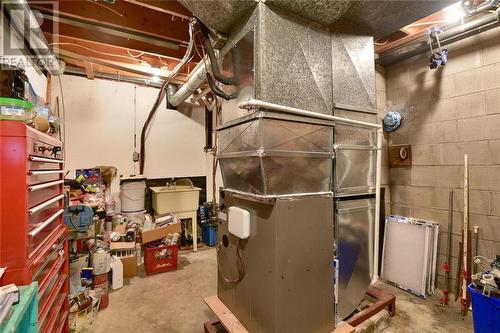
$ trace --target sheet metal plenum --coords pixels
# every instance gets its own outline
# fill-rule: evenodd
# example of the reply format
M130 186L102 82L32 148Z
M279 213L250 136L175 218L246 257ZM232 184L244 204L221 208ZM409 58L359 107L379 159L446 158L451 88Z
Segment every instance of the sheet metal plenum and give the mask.
M249 20L230 36L228 45L222 50L224 71L231 74L230 48L240 48L240 56L247 59L241 67L242 79L240 100L223 102L221 121L218 131L218 156L226 189L243 193L256 200L230 202L249 208L253 218L263 220L254 224L251 237L242 249L247 262L247 272L254 270L262 275L262 282L255 277L232 286L225 285L219 276L219 296L223 301L252 332L296 332L279 319L277 310L270 311L259 297L246 301L268 278L257 262L282 261L293 265L294 287L287 292L274 294L271 304L297 325L307 319L314 332L332 332L336 314L339 320L350 314L361 300L370 283L372 271L371 229L374 219L375 167L375 138L374 132L356 128L315 123L308 119L287 116L273 117L269 110L259 110L251 115L237 108L238 102L250 97L282 105L328 114L377 120L373 110L375 103L375 85L372 37L357 31L349 32L348 26L340 23L332 30L302 19L294 17L259 3ZM333 276L333 263L335 248L348 248L339 257L347 253L340 265L338 308L334 308L333 302L323 302L334 295ZM309 301L315 302L315 306L300 306L301 297L289 298L284 295L299 295L313 286L317 295L325 295ZM330 274L329 279L312 281L307 270L309 264L318 265ZM323 206L321 213L308 206L311 199L301 196L306 193L313 196L316 191ZM285 225L273 216L286 216L288 210L299 211L307 209L307 214L300 218L289 217ZM348 198L361 194L367 194L372 196L359 201L334 203L333 196ZM280 288L282 274L281 268L266 271L277 279L271 281L276 288ZM222 248L221 254L229 257L220 264L229 270L231 250ZM275 198L272 206L261 202L262 198ZM237 240L230 236L230 246L234 254ZM219 238L228 231L222 224L219 228ZM299 248L309 255L293 256ZM329 209L321 198L329 198ZM334 107L345 103L352 107ZM250 250L258 243L259 251ZM283 237L290 237L290 242L283 241ZM283 247L275 247L278 240Z

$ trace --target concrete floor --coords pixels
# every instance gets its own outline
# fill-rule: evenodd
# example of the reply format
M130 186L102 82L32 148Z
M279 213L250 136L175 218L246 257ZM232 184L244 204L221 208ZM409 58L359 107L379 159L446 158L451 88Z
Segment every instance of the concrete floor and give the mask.
M202 300L205 297L216 294L216 256L214 248L203 248L196 253L188 252L181 252L179 258L179 267L176 271L147 276L142 272L135 278L127 279L126 284L123 288L110 294L110 304L108 308L98 313L97 320L92 328L94 333L124 333L128 332L171 333L188 333L203 332L203 323L215 317ZM397 332L414 333L429 332L472 332L472 322L470 314L463 320L459 314L458 307L454 306L443 308L438 306L439 296L434 296L426 301L384 283L379 282L376 286L390 291L397 296L397 315L387 320L378 320L376 324L365 328L362 332L385 332L390 333Z

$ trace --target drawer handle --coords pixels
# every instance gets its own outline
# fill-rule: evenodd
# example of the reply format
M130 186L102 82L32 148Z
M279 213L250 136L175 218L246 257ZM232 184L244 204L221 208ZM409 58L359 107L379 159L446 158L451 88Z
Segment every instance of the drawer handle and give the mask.
M64 180L56 180L58 181L54 181L41 184L37 185L28 186L28 190L30 191L34 191L46 188L52 186L65 183L64 182Z
M56 202L64 198L64 195L62 194L53 198L34 207L28 210L29 215L32 215L47 207Z
M31 170L27 173L30 175L43 175L56 174L60 174L64 173L64 170Z
M48 158L38 157L35 156L31 156L28 158L32 161L38 162L55 163L64 163L64 160L60 160Z
M42 231L48 226L58 217L64 212L64 209L62 209L58 211L46 220L39 226L33 230L29 232L29 236L32 238Z

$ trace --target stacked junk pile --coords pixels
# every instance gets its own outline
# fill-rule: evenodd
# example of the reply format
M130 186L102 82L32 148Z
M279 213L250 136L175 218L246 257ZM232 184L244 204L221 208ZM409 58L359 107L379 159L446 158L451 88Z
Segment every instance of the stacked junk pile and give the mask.
M375 78L373 40L369 33L344 21L326 26L290 14L260 1L249 14L243 16L220 52L220 71L238 83L220 88L228 99L222 105L217 131L217 155L224 186L220 193L221 208L218 225L218 297L250 332L330 332L359 305L377 271L377 230L379 173L382 130L376 123ZM334 21L348 6L348 2L332 2L330 21ZM187 1L185 5L196 13L200 3ZM238 2L237 10L243 10L245 2ZM199 18L204 21L210 12Z

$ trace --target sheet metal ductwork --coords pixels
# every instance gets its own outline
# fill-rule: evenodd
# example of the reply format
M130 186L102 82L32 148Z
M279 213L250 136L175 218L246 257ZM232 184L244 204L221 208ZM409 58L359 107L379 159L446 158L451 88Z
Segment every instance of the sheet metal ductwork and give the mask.
M451 0L418 0L397 1L377 0L338 0L334 1L308 0L295 1L287 0L213 0L209 1L203 0L178 0L197 17L201 19L207 26L221 33L230 34L247 20L257 6L260 1L276 9L280 9L289 15L295 15L326 26L331 25L342 17L350 21L353 26L361 26L370 30L375 39L381 38L419 19L427 16L455 2Z
M259 3L250 17L231 34L225 47L220 51L222 71L228 75L239 65L240 81L238 99L223 102L218 133L218 159L224 183L221 199L226 207L235 206L251 212L251 236L243 242L230 233L227 219L221 218L218 230L220 239L228 238L228 247L221 246L218 252L219 273L218 296L251 332L331 332L337 322L349 315L363 298L373 276L373 236L375 209L377 127L337 123L332 115L346 116L364 121L361 125L375 121L375 88L373 38L361 27L351 28L349 22L341 21L328 26L292 15L267 3ZM241 282L233 284L226 283L234 274L239 251L242 255L246 273ZM232 48L238 48L239 62L232 61ZM312 111L287 115L289 108ZM231 86L224 86L225 93L232 94L236 89ZM250 98L267 103L243 103ZM326 115L322 119L312 114ZM335 259L341 262L334 267ZM256 288L263 290L255 295Z
M225 27L218 26L218 17L224 16L223 12L233 13L235 1L225 1L221 15L210 18L208 13L196 13L206 24L219 31L229 32L227 42L220 51L222 72L231 77L237 67L241 81L237 87L226 85L221 86L226 94L238 93L238 98L223 102L217 130L217 156L222 175L224 188L220 192L222 211L219 218L218 233L218 296L250 332L266 333L291 332L332 332L336 324L353 312L362 299L376 272L375 256L377 203L376 195L380 182L379 163L382 132L376 122L376 106L373 29L377 24L353 24L352 18L345 19L352 11L363 12L356 3L331 2L324 5L337 13L324 22L316 15L309 15L302 3L269 0L237 9L242 16ZM229 232L229 224L236 223L229 207L237 207L250 213L250 236L244 240ZM350 123L339 122L335 116L358 120ZM239 61L232 59L232 48L238 49ZM434 6L424 1L423 9ZM294 15L303 9L303 16ZM199 7L203 2L194 1Z

